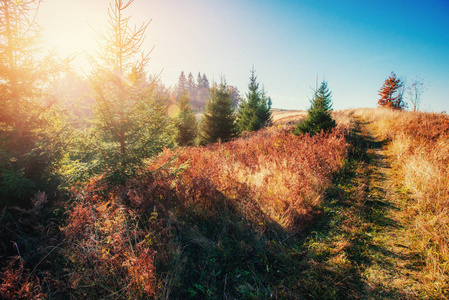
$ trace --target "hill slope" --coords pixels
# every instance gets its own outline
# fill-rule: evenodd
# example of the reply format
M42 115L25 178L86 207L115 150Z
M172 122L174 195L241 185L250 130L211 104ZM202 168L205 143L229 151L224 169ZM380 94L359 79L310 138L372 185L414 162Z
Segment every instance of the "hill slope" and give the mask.
M101 176L72 188L70 201L48 209L42 209L46 199L44 192L36 196L35 207L29 210L4 209L0 215L0 234L1 256L0 295L4 298L38 298L46 296L51 299L81 298L238 299L411 299L430 298L443 299L448 297L448 239L449 121L447 116L373 109L333 112L339 126L332 134L311 137L291 135L292 123L302 119L301 111L279 118L274 126L223 144L167 150L153 160L134 178L120 186L112 186Z

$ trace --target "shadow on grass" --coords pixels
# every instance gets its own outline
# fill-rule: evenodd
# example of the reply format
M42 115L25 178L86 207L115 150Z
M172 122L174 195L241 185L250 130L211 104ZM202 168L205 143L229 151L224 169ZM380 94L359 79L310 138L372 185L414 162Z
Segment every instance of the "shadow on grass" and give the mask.
M387 178L380 172L379 167L386 167L380 149L385 145L385 141L378 141L363 132L359 127L351 134L350 141L353 146L349 158L341 172L335 176L333 187L328 190L325 204L322 209L322 216L306 237L300 247L305 254L301 262L301 275L297 279L301 297L308 299L359 299L374 298L403 299L408 297L400 290L393 290L383 285L369 285L365 271L374 264L383 269L390 270L394 269L394 261L402 258L377 242L374 238L388 231L400 228L399 224L388 216L388 210L398 209L385 199L387 192L385 188Z
M160 298L175 299L270 299L275 292L277 284L286 274L286 264L283 260L283 246L281 241L289 239L292 234L266 215L248 192L247 198L236 200L227 197L218 190L212 188L209 192L214 200L206 208L201 201L186 206L176 213L176 243L181 246L177 258L172 261L165 272L171 272L170 285L170 294L166 293Z

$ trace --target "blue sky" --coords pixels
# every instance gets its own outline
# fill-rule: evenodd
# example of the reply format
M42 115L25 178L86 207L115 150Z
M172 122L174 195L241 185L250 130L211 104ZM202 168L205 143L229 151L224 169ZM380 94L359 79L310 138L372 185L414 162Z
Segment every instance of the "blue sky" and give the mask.
M333 95L334 108L339 109L376 106L378 97L377 92L392 70L408 82L416 76L422 77L429 88L422 96L422 109L429 111L449 111L449 0L408 1L359 1L341 0L337 1L317 0L311 1L223 0L135 0L128 13L137 24L152 19L144 46L148 50L155 45L149 67L151 73L158 73L162 70L162 81L168 85L175 84L180 72L206 73L210 80L218 80L223 74L229 84L237 86L243 96L246 92L251 69L253 64L259 80L273 100L273 107L291 109L307 109L317 76L326 80ZM46 0L41 10L42 16L39 21L50 32L57 22L54 17L56 8L60 17L58 28L61 29L61 23L70 19L70 15L76 15L72 22L82 22L76 27L81 31L72 33L81 37L92 36L86 23L95 28L101 28L105 23L108 1L66 0ZM71 5L76 5L80 12L75 14Z

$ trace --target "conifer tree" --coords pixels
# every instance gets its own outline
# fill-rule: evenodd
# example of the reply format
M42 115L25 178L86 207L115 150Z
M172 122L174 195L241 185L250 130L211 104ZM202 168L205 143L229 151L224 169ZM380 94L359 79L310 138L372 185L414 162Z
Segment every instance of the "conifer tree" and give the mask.
M261 93L261 104L258 111L258 116L261 122L262 126L262 127L266 127L272 125L272 119L271 108L272 104L271 97L267 96L264 88L263 86Z
M187 90L187 80L185 76L184 71L182 71L179 77L178 82L178 97L180 97L181 96L183 91L186 90Z
M136 55L141 53L140 49L148 23L132 28L129 24L130 17L124 16L124 12L134 1L115 0L108 11L109 21L105 34L99 34L99 45L101 45L101 53L97 60L91 59L93 69L90 79L96 102L95 113L95 131L98 139L96 144L99 164L99 171L107 171L107 177L113 181L121 182L128 176L133 175L144 160L154 155L166 146L170 146L169 120L165 113L166 104L160 99L159 85L156 80L150 82L147 78L145 70L150 53L142 54L140 59L135 59Z
M192 105L197 109L201 109L205 107L205 104L208 98L210 88L208 79L205 74L203 74L200 81L200 77L198 77L198 81L196 97L195 101L192 101Z
M190 96L194 94L195 94L196 86L194 78L192 74L193 73L189 73L187 80L187 88L190 94Z
M55 57L51 55L38 60L39 48L39 29L34 19L40 4L39 0L18 1L2 0L0 4L0 207L2 202L20 206L29 204L29 200L34 192L38 190L45 190L49 194L47 188L57 161L62 154L65 146L66 122L57 108L57 99L44 90L50 83L48 79L60 72L64 64L56 61Z
M200 89L202 87L203 83L203 76L202 78L200 71L197 76L197 81L196 85L197 89Z
M209 81L207 77L206 78L206 74L203 74L202 83L202 87L205 88L209 89L210 87Z
M197 121L194 113L191 107L190 103L190 99L188 94L185 89L177 102L180 111L175 120L175 125L176 129L175 138L177 144L181 146L187 146L195 144L195 140L197 136Z
M306 119L297 125L294 130L293 133L297 135L308 133L312 135L319 133L322 131L327 132L331 130L337 126L331 115L332 107L331 93L328 88L326 81L322 81L320 87L314 92L314 96L311 102L311 106L308 111L308 115Z
M187 89L189 96L189 97L192 101L196 103L197 101L197 86L196 84L193 76L190 72L187 78Z
M228 88L231 98L232 98L233 106L236 110L238 108L241 101L241 98L240 93L237 87L229 85Z
M381 97L378 102L378 105L395 109L403 110L407 106L403 99L404 86L404 82L397 78L395 73L391 72L390 76L385 81L378 94Z
M239 110L237 114L237 127L239 132L241 133L245 131L254 131L258 130L263 127L270 125L271 121L271 100L266 94L264 90L260 91L259 88L259 84L255 75L254 67L251 72L250 82L248 86L249 91L246 95L246 98L241 102L239 106Z
M234 137L236 133L234 110L232 106L232 100L229 94L227 85L224 79L222 79L220 84L216 84L212 87L209 98L206 104L201 123L201 136L203 144L215 142L219 140L223 141L227 141Z

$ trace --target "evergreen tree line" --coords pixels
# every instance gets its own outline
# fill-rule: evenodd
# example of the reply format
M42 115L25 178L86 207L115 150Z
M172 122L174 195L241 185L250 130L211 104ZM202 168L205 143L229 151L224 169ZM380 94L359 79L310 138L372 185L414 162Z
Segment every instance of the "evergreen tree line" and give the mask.
M125 10L133 1L115 1L109 6L107 27L97 33L97 40L101 48L98 55L89 57L92 69L86 80L71 72L70 61L59 61L53 54L38 59L39 27L34 21L40 1L1 1L0 9L0 104L0 206L17 205L24 207L31 205L30 199L39 191L46 191L48 199L55 200L64 194L71 185L101 174L111 182L120 184L139 173L146 161L167 147L204 144L220 140L227 141L239 133L237 123L244 120L236 115L236 108L241 98L236 88L227 84L224 79L219 83L210 84L206 74L198 74L196 82L190 73L185 81L182 73L176 90L166 89L157 77L150 76L146 71L150 52L142 54L140 48L148 23L136 27L132 26ZM179 112L176 116L168 115L167 110L175 91ZM204 108L202 120L199 124L192 110L191 98L195 98L195 108ZM81 105L77 105L77 98L83 98Z
M201 73L198 73L196 81L195 82L194 76L190 72L187 77L187 79L184 72L182 71L179 77L177 87L177 97L180 98L185 90L190 98L191 106L196 110L203 108L207 99L210 88L210 84L206 74L201 75Z
M220 141L227 141L234 137L245 132L255 131L267 126L271 125L271 98L267 96L265 90L259 88L259 84L255 75L254 68L251 72L250 82L248 86L249 91L244 99L237 101L240 97L236 88L228 85L223 77L219 83L214 83L209 90L205 107L202 114L201 121L197 123L191 103L189 89L189 84L184 84L183 73L181 73L178 89L183 89L177 100L180 112L175 121L176 132L176 143L183 146L187 145L204 144ZM198 78L205 78L205 75L202 76L199 74Z
M142 53L140 49L148 24L144 23L139 27L132 26L125 10L133 1L116 1L109 7L107 27L97 33L98 44L101 48L98 55L89 57L92 69L87 79L82 79L71 71L69 61L59 61L52 55L37 60L39 30L33 19L39 4L38 0L24 1L4 1L0 3L0 96L0 206L11 205L26 206L37 191L46 191L49 199L56 199L68 191L69 187L100 174L112 183L120 184L140 173L147 161L165 148L199 145L221 141L225 142L243 133L255 131L272 124L271 113L271 99L259 84L254 68L250 72L248 91L244 97L222 77L219 82L210 83L206 75L199 73L195 81L191 73L186 77L182 71L177 85L172 89L167 89L158 78L147 74L149 53ZM175 102L178 108L177 115L170 115L167 108ZM84 98L81 106L77 107L76 98ZM315 95L329 96L325 89ZM330 110L330 105L325 104L322 108ZM194 115L201 108L201 117Z
M205 108L211 89L211 85L206 75L199 72L195 82L194 76L190 72L187 77L187 79L183 70L179 77L177 85L175 87L176 97L180 99L185 89L190 99L191 107L196 111L200 111ZM228 85L229 92L231 96L234 108L235 106L236 108L241 100L240 94L237 88L231 85ZM212 87L214 84L212 82Z

